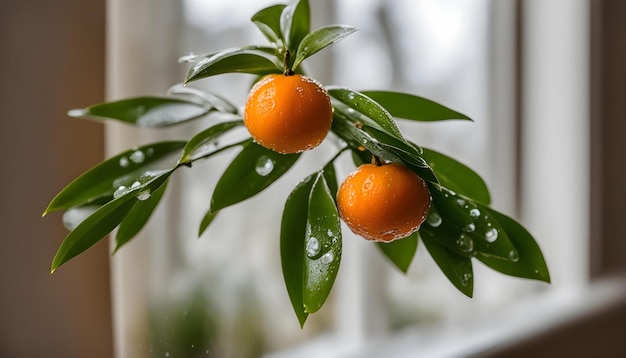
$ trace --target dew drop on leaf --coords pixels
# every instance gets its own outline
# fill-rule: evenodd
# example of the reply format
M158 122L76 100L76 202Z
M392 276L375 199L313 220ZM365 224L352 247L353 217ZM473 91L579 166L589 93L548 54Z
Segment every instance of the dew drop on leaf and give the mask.
M472 278L472 274L468 273L464 273L461 278L461 284L465 286L469 284L469 280Z
M271 173L274 168L274 162L272 159L265 156L260 156L262 157L259 157L256 163L255 169L257 173L258 174L262 176L266 176Z
M512 250L509 253L509 258L510 260L515 262L519 260L519 256L517 252Z
M141 185L142 184L138 181L135 181L131 184L130 189L132 189L130 190L135 189Z
M119 159L119 163L120 167L124 168L128 167L130 163L127 157L122 157Z
M469 252L473 251L474 247L474 243L472 239L468 236L464 234L461 234L457 240L457 244L461 250L461 251L470 253Z
M468 224L462 229L466 232L473 232L475 229L475 225L474 223L470 223Z
M118 187L113 194L114 199L120 198L121 197L126 194L129 190L126 186L122 185Z
M96 206L90 206L86 207L70 208L64 213L62 218L63 224L67 229L71 231L75 229L79 224L96 211L99 208Z
M469 211L469 215L474 218L478 218L481 214L479 209L475 208L474 208Z
M306 253L309 258L315 257L315 256L319 254L321 247L320 243L318 239L314 237L312 237L307 241L306 248Z
M493 228L492 228L485 233L485 240L490 243L491 243L496 241L498 237L498 233L497 229Z
M321 261L322 263L327 265L333 262L334 260L334 255L333 251L329 251L321 257Z
M151 196L150 189L143 189L145 190L141 190L137 195L137 199L143 201L149 199Z
M140 150L135 150L130 156L130 160L134 162L135 163L141 163L143 162L145 158L145 154Z
M432 208L431 208L426 219L426 223L431 226L433 227L437 227L441 225L442 221L442 219L438 212Z

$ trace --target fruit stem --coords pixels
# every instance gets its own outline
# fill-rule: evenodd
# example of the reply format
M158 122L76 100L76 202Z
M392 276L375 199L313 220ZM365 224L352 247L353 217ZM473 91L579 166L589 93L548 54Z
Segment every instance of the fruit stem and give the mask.
M283 73L285 76L290 76L294 74L294 73L289 64L291 55L289 49L286 49L285 52L283 64L284 68Z
M380 166L382 165L382 161L381 163L380 158L374 155L372 156L372 160L371 162L373 165Z

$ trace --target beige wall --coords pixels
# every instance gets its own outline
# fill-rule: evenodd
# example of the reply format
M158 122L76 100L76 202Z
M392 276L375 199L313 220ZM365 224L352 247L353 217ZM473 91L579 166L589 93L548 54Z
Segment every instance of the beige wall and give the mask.
M0 246L0 357L112 357L107 245L103 243L60 269L53 275L48 274L51 261L59 244L67 232L62 226L59 212L42 219L40 215L53 195L76 176L103 158L103 132L101 124L68 118L64 114L69 109L99 102L104 99L104 26L105 0L21 0L0 2Z

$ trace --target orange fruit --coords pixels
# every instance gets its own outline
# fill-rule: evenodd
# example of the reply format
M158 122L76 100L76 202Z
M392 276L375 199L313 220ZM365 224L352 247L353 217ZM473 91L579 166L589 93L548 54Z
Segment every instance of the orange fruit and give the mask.
M249 94L244 111L244 123L253 138L262 146L283 154L302 152L316 147L324 140L330 129L332 122L332 108L329 95L322 85L308 77L297 74L292 75L272 74L266 76L254 85Z
M431 196L425 181L404 165L396 163L379 165L369 164L364 164L360 166L346 178L340 186L337 193L337 204L340 216L352 231L368 240L388 242L405 237L418 230L420 226L425 220L431 205Z

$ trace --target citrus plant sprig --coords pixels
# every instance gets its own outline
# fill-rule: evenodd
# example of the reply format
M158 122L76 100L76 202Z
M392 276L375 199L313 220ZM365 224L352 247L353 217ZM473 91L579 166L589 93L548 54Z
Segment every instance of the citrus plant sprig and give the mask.
M329 135L337 137L342 144L337 153L327 164L301 181L286 199L281 222L280 245L282 268L288 294L299 323L303 326L308 315L319 310L327 299L339 269L342 251L341 219L355 233L376 243L387 258L401 271L406 272L421 241L443 273L463 294L472 297L474 281L472 266L475 259L503 274L548 282L550 278L541 250L531 235L516 221L490 208L490 193L483 179L467 166L433 149L424 148L404 137L395 120L416 121L472 120L466 116L435 102L412 94L389 91L356 91L348 88L325 86L305 75L301 65L307 58L356 31L353 26L333 25L311 31L308 0L299 0L286 5L275 5L260 10L251 19L270 43L232 48L200 56L186 56L181 60L193 63L182 85L175 85L162 97L145 96L107 102L68 112L70 116L102 120L115 120L139 127L160 128L206 117L214 118L216 122L187 140L159 142L133 148L105 160L79 176L54 197L43 214L65 209L64 220L70 231L53 259L51 272L92 246L117 228L115 252L131 240L146 224L160 201L174 172L228 150L240 149L217 183L210 201L210 207L199 225L200 236L222 210L252 197L271 185ZM226 73L256 74L260 79L251 89L244 111L221 96L185 86L195 81ZM343 152L350 152L357 169L339 184L334 163ZM226 142L224 134L240 133L237 140Z

